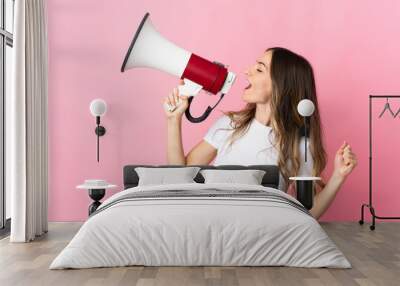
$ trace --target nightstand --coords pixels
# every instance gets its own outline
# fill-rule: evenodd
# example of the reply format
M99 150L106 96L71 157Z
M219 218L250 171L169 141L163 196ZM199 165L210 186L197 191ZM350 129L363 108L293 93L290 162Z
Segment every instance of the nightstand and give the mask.
M93 203L89 206L88 211L89 217L101 204L100 200L103 198L107 189L118 187L115 185L107 183L105 180L85 180L84 184L76 186L77 189L87 189L89 197L93 200Z

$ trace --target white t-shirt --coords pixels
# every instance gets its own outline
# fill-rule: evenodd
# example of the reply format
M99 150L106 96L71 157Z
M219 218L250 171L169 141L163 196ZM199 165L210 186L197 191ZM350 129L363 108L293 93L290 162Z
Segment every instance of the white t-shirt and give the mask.
M217 149L217 155L214 162L214 165L274 165L278 165L278 151L274 145L274 133L271 127L262 124L254 118L251 123L246 133L240 138L235 140L233 144L229 147L230 136L233 132L233 128L230 124L230 118L224 115L215 122L210 128L203 139ZM307 141L307 162L304 162L304 137L302 137L300 142L301 166L299 172L299 176L312 176L313 159L309 149L309 141ZM284 181L282 174L280 172L279 189L286 192L287 187Z

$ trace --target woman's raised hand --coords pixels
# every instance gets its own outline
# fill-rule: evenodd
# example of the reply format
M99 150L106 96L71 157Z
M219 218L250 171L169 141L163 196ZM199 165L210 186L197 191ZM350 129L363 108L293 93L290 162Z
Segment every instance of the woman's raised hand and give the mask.
M343 179L347 177L353 170L356 166L358 162L357 161L356 155L352 152L350 145L346 142L345 141L336 153L334 167L334 172L342 177Z
M168 118L181 118L182 116L185 112L188 107L188 97L186 96L181 96L177 87L175 87L171 93L164 100L164 109L166 114ZM182 79L179 84L180 85L184 85L184 81ZM171 109L173 110L168 110L168 106L173 108Z

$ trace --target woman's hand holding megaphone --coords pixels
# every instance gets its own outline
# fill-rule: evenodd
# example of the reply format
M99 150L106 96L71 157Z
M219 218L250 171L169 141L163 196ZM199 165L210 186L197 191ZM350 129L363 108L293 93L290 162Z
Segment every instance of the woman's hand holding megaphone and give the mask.
M168 118L181 118L182 116L185 112L188 107L188 97L179 95L179 91L178 88L174 88L173 92L169 94L169 96L164 99L164 109L166 114ZM180 85L184 85L184 80L180 80Z

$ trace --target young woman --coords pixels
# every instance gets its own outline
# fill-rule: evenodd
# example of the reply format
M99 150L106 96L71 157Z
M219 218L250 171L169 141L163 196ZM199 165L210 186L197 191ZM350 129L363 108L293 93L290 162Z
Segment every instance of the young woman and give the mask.
M181 132L181 123L182 117L188 105L187 97L179 96L177 87L164 101L176 107L179 97L180 103L173 112L166 111L168 123L168 164L180 164L185 165L208 164L215 159L214 165L235 164L239 165L270 164L278 165L280 172L280 180L279 189L284 191L293 190L289 177L294 176L320 176L326 165L326 153L323 145L321 124L315 85L313 70L309 62L303 57L283 48L276 47L269 49L250 67L245 72L249 85L245 88L242 98L247 104L242 110L228 112L216 121L202 140L185 156L182 145ZM348 143L344 142L342 146L337 150L334 161L334 171L326 184L323 180L317 182L320 189L315 196L313 208L309 211L317 219L327 210L345 180L357 164L357 160ZM314 103L315 109L311 122L311 130L307 148L307 163L304 162L304 138L300 131L303 124L303 118L298 114L297 105L303 99L309 99Z

